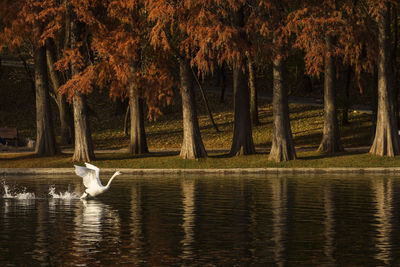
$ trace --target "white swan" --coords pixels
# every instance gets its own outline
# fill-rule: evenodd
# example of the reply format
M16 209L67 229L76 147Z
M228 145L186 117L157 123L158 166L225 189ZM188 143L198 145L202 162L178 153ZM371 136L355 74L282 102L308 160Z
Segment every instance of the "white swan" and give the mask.
M85 185L86 189L85 191L80 198L83 199L87 197L87 195L94 197L98 195L103 193L108 190L112 181L116 176L121 174L121 172L119 171L115 172L113 176L111 177L106 186L103 186L101 182L99 177L100 169L97 167L91 164L87 163L85 163L86 167L83 167L75 165L75 173L79 176L83 178L83 184Z

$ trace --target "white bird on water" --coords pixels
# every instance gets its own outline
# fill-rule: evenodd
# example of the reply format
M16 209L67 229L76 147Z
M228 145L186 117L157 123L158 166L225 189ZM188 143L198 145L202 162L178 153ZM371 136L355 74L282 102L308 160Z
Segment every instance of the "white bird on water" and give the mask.
M115 172L113 176L111 177L106 186L103 186L101 182L99 177L100 169L97 167L91 164L87 163L85 163L86 167L83 167L75 165L75 173L79 176L83 178L83 183L86 188L85 192L84 192L80 198L83 199L87 197L89 195L93 197L103 193L108 190L112 181L116 176L121 174L121 172L119 171Z

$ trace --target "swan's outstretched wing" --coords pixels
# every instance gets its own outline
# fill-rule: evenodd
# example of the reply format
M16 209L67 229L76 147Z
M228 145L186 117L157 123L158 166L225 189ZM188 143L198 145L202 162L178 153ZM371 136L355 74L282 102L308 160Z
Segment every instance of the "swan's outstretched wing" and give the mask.
M83 184L84 184L86 188L90 188L94 186L98 186L98 179L96 176L96 171L93 170L88 168L75 165L75 173L79 176L83 178Z
M102 184L99 177L100 173L100 169L97 167L89 163L85 163L86 167L91 170L95 171L96 176L98 185L101 186L102 186Z
M99 175L100 169L94 165L93 165L89 163L85 163L85 165L87 168L95 171L97 175Z

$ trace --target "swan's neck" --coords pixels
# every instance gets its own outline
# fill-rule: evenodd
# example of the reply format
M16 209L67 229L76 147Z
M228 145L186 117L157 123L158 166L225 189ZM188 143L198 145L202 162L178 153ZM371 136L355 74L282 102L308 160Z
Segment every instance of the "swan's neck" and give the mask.
M105 187L108 189L112 181L118 174L117 172L115 173L114 174L109 180Z

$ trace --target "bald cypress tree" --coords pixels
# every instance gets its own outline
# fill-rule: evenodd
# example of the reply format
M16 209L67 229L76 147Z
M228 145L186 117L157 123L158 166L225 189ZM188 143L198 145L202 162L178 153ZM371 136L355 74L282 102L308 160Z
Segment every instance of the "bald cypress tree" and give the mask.
M390 11L391 5L389 1L382 1L381 5L378 5L377 15L378 33L379 52L378 53L378 104L376 130L374 140L369 153L381 156L394 156L400 154L400 142L398 133L397 118L394 111L393 87L391 61L391 41L390 18Z
M1 15L0 22L2 26L0 28L0 47L4 46L9 48L10 51L18 51L23 47L32 48L32 52L34 61L34 77L36 109L36 146L35 151L37 155L42 156L54 155L57 151L50 102L48 76L46 64L45 44L47 37L45 34L47 30L47 25L52 18L45 12L48 7L47 2L43 0L34 2L17 0L15 1L3 1L0 5L1 10L0 15ZM29 36L29 46L27 40L27 36Z

